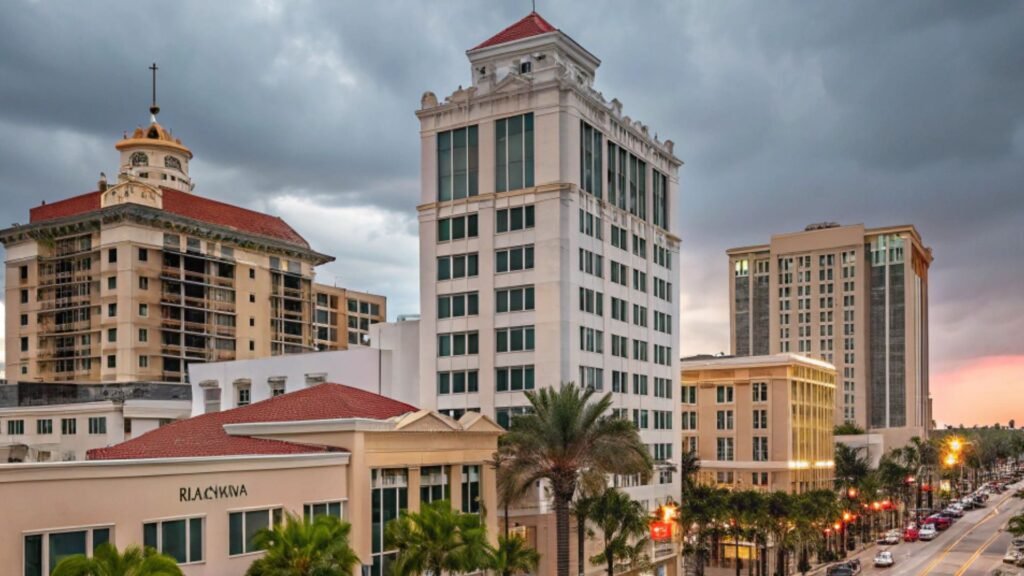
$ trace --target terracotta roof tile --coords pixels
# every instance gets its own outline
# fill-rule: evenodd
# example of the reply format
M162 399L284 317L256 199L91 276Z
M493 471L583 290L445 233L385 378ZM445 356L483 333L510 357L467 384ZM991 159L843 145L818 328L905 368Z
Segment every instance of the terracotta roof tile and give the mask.
M290 442L227 434L224 429L225 424L280 422L358 418L384 420L418 410L412 406L377 394L343 385L327 383L272 398L246 406L225 411L206 414L168 424L134 439L110 447L90 450L87 455L90 460L130 459L314 453L340 450L333 447L297 444Z
M532 12L525 17L511 25L492 37L473 48L474 50L527 38L551 32L558 31L555 27L548 22L536 12Z
M268 237L309 248L309 243L281 218L169 188L162 188L163 204L164 211L184 217L241 231L247 233ZM44 204L30 209L30 223L36 223L54 219L74 216L100 210L100 192L95 191L48 204Z

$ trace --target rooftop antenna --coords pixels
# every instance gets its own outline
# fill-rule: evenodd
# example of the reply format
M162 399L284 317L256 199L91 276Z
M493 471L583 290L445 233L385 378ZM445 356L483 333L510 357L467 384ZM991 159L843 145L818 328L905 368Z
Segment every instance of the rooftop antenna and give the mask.
M536 10L536 0L531 0L532 8L532 10L535 14Z
M150 109L152 122L156 123L156 116L160 110L159 106L157 105L156 92L156 80L158 67L155 62L148 68L152 73L152 103Z

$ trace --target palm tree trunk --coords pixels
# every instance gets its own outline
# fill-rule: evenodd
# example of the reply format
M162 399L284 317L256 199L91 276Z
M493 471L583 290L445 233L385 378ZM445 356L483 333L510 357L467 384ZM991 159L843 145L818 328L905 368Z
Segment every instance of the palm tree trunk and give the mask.
M579 576L584 576L585 572L585 564L584 560L585 552L585 517L578 513L577 516L577 537L578 559L578 572Z
M569 499L556 494L554 499L555 503L556 531L556 569L557 576L569 576L570 570L569 545Z
M605 555L607 567L607 576L613 576L614 572L614 556L610 549L610 544L606 537L605 542Z
M510 535L509 506L508 501L504 505L504 536L507 541Z
M742 568L740 558L740 538L738 531L733 534L734 539L735 561L735 576L741 576L742 572L741 573Z

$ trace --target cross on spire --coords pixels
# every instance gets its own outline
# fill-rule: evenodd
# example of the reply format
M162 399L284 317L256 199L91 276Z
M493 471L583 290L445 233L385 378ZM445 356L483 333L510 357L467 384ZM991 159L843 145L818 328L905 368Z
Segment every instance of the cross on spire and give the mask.
M157 105L156 92L156 80L158 68L157 64L155 62L148 68L152 73L152 103L150 109L154 122L156 116L160 110L159 106Z

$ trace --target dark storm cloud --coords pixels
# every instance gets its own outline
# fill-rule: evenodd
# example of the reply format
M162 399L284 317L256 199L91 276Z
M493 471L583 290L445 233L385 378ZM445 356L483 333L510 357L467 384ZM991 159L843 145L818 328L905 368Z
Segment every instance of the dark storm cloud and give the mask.
M1024 269L1013 263L1024 241L1024 2L637 2L544 0L539 11L603 60L596 88L624 103L625 113L650 125L687 162L682 172L684 353L727 349L724 248L766 241L772 233L798 230L811 221L832 220L876 226L912 222L935 252L932 280L933 357L936 363L993 353L1023 353L1017 337L1024 327ZM464 51L526 13L530 2L268 2L25 2L6 5L0 24L0 134L0 222L24 221L28 206L90 189L99 171L115 168L112 141L147 118L149 62L159 61L161 119L197 153L193 171L199 192L262 209L280 207L281 197L299 197L329 208L373 208L413 235L418 197L418 124L412 113L425 89L443 96L470 78ZM325 228L310 232L320 250L343 255L366 234ZM400 313L415 307L415 282L388 283L382 277L374 283L401 302ZM352 273L340 260L332 274Z

